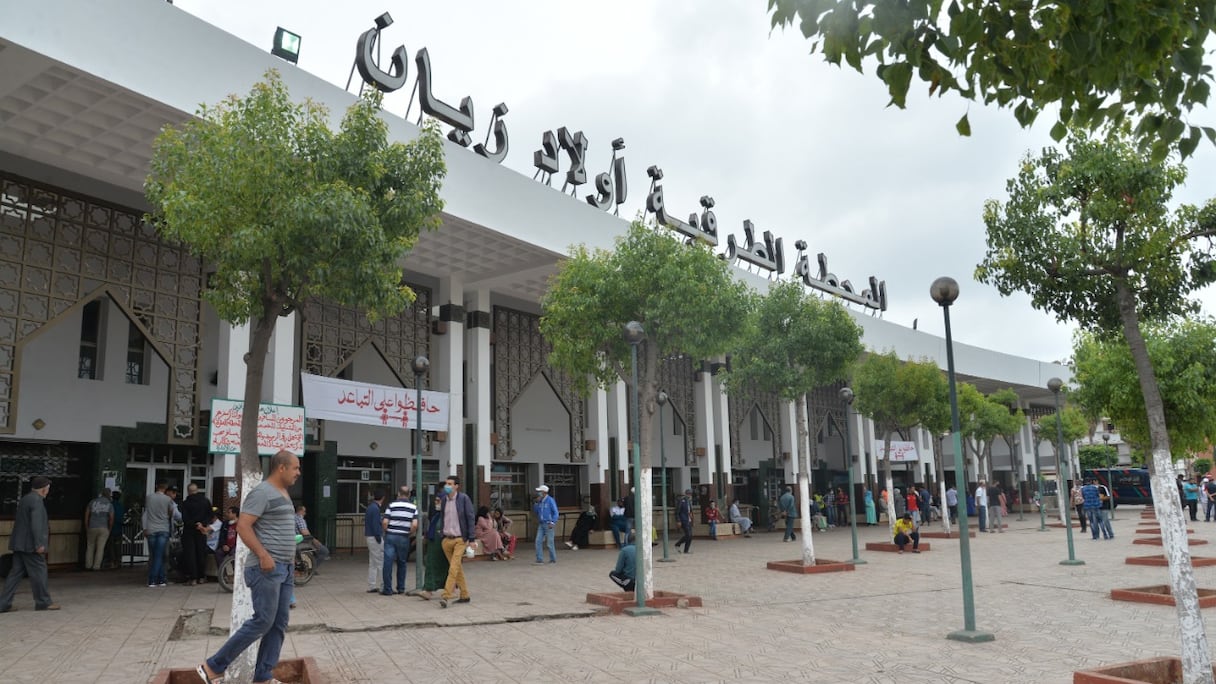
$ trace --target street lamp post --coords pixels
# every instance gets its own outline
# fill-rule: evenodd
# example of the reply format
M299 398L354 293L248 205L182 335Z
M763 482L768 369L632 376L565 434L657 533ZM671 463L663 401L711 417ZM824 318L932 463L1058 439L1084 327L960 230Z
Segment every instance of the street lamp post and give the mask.
M663 519L663 530L662 534L663 556L660 562L674 562L674 559L669 558L668 548L669 534L669 518L666 500L668 492L664 438L665 434L664 423L664 408L668 402L668 395L663 391L659 391L656 398L659 409L659 429L660 437L659 441L661 461L661 483L662 497L661 508Z
M1060 464L1062 478L1059 487L1066 487L1069 479L1069 464L1063 453L1063 438L1062 419L1059 396L1064 382L1058 378L1053 377L1048 381L1047 386L1054 396L1057 430L1057 453ZM1061 565L1084 565L1085 561L1076 559L1070 516L1070 505L1063 505L1064 513L1064 523L1066 532L1069 558L1060 562Z
M415 474L414 485L415 498L418 506L419 532L415 535L416 573L415 592L422 592L424 585L424 557L425 531L428 526L422 477L422 400L421 389L422 379L429 369L429 359L425 356L419 356L414 359L412 366L415 375L416 397L416 412L414 430Z
M1015 438L1012 443L1013 449L1010 455L1010 461L1013 478L1018 500L1018 521L1024 521L1024 507L1023 492L1020 479L1020 469L1018 466L1016 456L1020 442Z
M1037 487L1039 503L1040 521L1040 532L1047 531L1045 520L1045 511L1046 505L1043 484L1043 479L1040 472L1040 459L1039 450L1040 434L1041 426L1037 421L1032 424L1032 430L1034 437L1035 475L1037 482Z
M844 429L843 433L845 458L848 477L849 496L851 508L850 512L850 522L853 556L850 562L855 565L860 564L868 563L859 557L859 549L857 531L857 513L855 485L853 469L853 460L851 452L850 423L850 417L849 413L854 399L854 392L848 387L844 387L839 390L839 396L845 405Z
M638 360L638 346L645 338L645 330L639 321L631 321L625 325L624 339L630 345L632 373L632 403L630 408L632 432L632 453L633 461L632 476L635 501L634 509L640 523L642 512L642 499L640 451L640 403ZM646 592L646 582L644 554L638 550L635 559L635 589L636 605L626 608L623 612L635 617L660 614L659 610L645 606ZM635 524L635 549L641 549L644 543L649 543L642 531L643 525Z
M932 282L930 293L933 299L943 310L947 358L949 393L951 412L952 444L954 456L956 479L964 472L963 458L949 310L959 294L959 285L953 278L941 277ZM966 506L959 506L959 532L964 618L964 629L947 634L948 639L971 643L994 641L995 637L991 632L976 630L974 595L972 580L968 522Z
M1110 432L1104 432L1102 438L1106 449L1104 449L1108 465L1108 473L1109 501L1110 505L1109 518L1112 522L1115 518L1114 516L1115 506L1115 489L1113 479L1113 455L1111 454L1109 444L1111 437Z

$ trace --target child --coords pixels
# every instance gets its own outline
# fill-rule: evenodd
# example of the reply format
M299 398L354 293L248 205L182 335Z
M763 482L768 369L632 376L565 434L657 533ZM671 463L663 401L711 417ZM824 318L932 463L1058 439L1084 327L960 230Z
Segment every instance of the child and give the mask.
M706 519L709 526L709 535L711 540L717 540L717 526L719 519L719 510L715 501L711 500L705 514Z

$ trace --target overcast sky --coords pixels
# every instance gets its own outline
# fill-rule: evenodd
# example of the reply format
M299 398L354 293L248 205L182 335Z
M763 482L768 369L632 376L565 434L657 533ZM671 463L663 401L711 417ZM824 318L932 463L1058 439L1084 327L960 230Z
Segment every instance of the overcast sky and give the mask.
M795 239L807 240L811 254L825 252L832 273L862 285L871 274L886 281L889 301L886 319L941 335L942 315L927 293L930 283L941 274L958 279L962 290L951 316L956 340L1045 361L1068 358L1073 328L1031 308L1028 296L1003 297L970 277L986 250L981 207L986 199L1003 199L1005 184L1025 154L1051 144L1047 117L1030 130L1019 129L1010 110L997 110L951 97L930 100L914 79L906 111L887 107L886 90L869 69L865 75L826 64L796 31L770 32L765 0L714 2L678 0L589 3L555 0L400 3L359 0L338 3L303 0L176 0L177 7L267 50L277 25L303 35L299 67L341 87L348 81L357 38L386 9L396 22L384 32L384 54L403 44L411 56L424 46L429 49L436 97L455 106L467 94L475 101L475 142L483 140L493 105L505 101L511 148L505 165L529 176L542 132L564 126L588 136L588 178L608 169L613 138L623 137L630 195L620 214L631 217L643 208L649 184L645 169L654 163L663 169L666 203L676 217L698 210L700 195L715 197L720 239L733 232L741 241L743 219L785 238L788 263ZM1216 175L1216 150L1204 142L1190 164L1190 180L1178 198L1197 204L1210 195ZM386 109L403 115L416 72L411 58L408 87L386 99ZM967 139L955 134L954 121L969 111L973 134ZM1216 294L1204 293L1206 312L1216 307ZM1214 125L1206 112L1202 125Z

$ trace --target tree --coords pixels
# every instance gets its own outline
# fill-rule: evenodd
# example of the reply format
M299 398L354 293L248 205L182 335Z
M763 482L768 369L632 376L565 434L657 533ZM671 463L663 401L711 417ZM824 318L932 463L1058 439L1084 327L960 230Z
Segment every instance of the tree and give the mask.
M1071 128L1091 131L1135 121L1137 140L1152 147L1154 159L1163 159L1176 142L1184 158L1192 153L1204 135L1216 143L1216 129L1188 124L1187 114L1208 101L1212 78L1205 43L1216 30L1216 10L1210 0L1185 0L1154 4L1150 11L1140 0L1113 0L1085 3L1032 0L999 3L976 0L916 0L894 3L871 0L767 0L773 28L795 25L827 62L839 66L842 61L861 73L867 60L876 62L875 75L886 85L892 104L902 109L914 75L924 83L930 96L953 92L966 99L1012 109L1020 126L1029 127L1042 110L1059 111L1051 135L1060 142ZM966 113L955 125L961 136L971 134Z
M846 378L851 365L859 358L864 349L861 344L861 328L836 300L826 301L807 295L799 282L786 281L777 284L759 300L749 317L749 322L732 358L732 370L726 377L727 391L734 393L754 388L775 393L784 400L796 402L797 441L800 458L797 478L799 490L804 565L815 565L809 505L810 497L809 476L811 465L806 395L816 388Z
M569 259L562 263L542 301L541 333L552 347L548 363L568 373L585 393L594 385L606 386L620 380L632 387L630 346L623 338L624 325L633 320L643 324L646 339L638 346L640 435L633 436L641 445L642 481L634 484L640 495L638 546L642 553L648 593L653 592L651 546L652 493L649 487L652 427L658 390L659 366L663 360L683 353L695 359L713 359L734 348L741 321L745 321L749 302L748 289L733 277L727 264L701 243L685 245L667 231L635 221L611 251L574 246Z
M1123 333L1141 393L1152 456L1152 482L1182 634L1182 661L1185 683L1212 682L1211 659L1186 540L1184 518L1178 498L1170 495L1171 445L1161 389L1140 321L1161 321L1193 311L1197 307L1187 295L1216 279L1212 237L1216 235L1216 202L1201 209L1186 205L1170 212L1171 191L1186 178L1183 168L1151 159L1118 135L1105 140L1071 137L1065 153L1051 149L1024 162L1018 176L1009 181L1007 202L988 201L984 213L989 250L974 274L977 280L995 285L1003 295L1019 290L1030 294L1034 307L1054 313L1058 319L1076 321L1083 330L1107 334Z
M1189 454L1204 451L1216 441L1216 321L1206 317L1171 320L1143 325L1145 344L1159 383L1170 443L1175 454ZM1090 397L1119 427L1122 440L1137 447L1147 446L1150 441L1143 394L1137 390L1135 365L1127 345L1115 336L1081 332L1075 340L1072 365L1078 386L1075 393Z
M894 533L894 491L890 455L892 436L897 433L907 436L914 427L921 425L932 428L941 426L943 411L948 415L949 407L948 384L942 371L931 361L900 361L893 351L882 354L870 354L856 369L853 382L858 412L874 421L877 434L883 435L883 475L888 496L887 515L892 537ZM956 473L956 478L963 477L961 473Z
M1109 445L1094 445L1083 445L1078 448L1078 460L1082 471L1089 470L1098 470L1107 468L1117 463L1117 448Z
M990 478L991 452L993 442L1000 434L1004 419L1009 414L1006 408L990 401L971 383L959 383L957 390L960 419L960 431L965 449L975 456L977 465L977 479ZM964 475L963 482L967 481Z
M1193 473L1200 478L1207 476L1212 469L1213 465L1212 459L1208 458L1198 458L1191 464Z
M195 118L178 127L166 126L155 141L145 193L152 210L149 218L166 241L184 243L213 270L202 295L222 319L236 325L251 323L241 431L240 477L243 497L262 478L255 431L266 355L277 320L290 314L309 298L323 298L363 309L370 318L393 315L411 303L415 294L402 283L400 262L424 229L438 228L439 190L445 171L438 129L428 126L409 144L387 142L387 124L379 118L380 95L372 90L348 109L337 132L330 130L328 111L316 102L293 103L277 72L270 70L244 99L233 96L213 107L203 106ZM233 630L252 613L247 590L240 582L233 603Z
M1002 438L1008 449L1013 482L1017 497L1017 502L1022 505L1021 471L1022 467L1017 452L1018 437L1023 427L1027 422L1026 416L1018 405L1019 397L1013 389L1007 388L987 394L987 400L1001 409L995 416L996 435Z

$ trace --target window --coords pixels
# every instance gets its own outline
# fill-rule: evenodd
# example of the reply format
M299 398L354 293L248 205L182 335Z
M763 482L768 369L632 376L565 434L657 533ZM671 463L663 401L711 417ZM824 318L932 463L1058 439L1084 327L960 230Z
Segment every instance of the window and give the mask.
M101 379L99 364L101 356L99 353L100 331L102 316L102 301L98 299L88 303L82 309L78 367L78 378L94 380Z
M500 507L506 510L530 510L531 493L528 486L528 465L520 463L492 463L491 468L491 507Z
M550 487L550 492L559 507L581 508L582 504L580 481L580 472L583 466L567 465L545 465L544 470L545 483Z
M337 514L356 514L363 513L374 491L378 489L391 499L396 497L391 491L392 479L392 462L384 459L372 459L353 457L344 457L339 459L337 474Z
M148 385L147 341L140 329L133 321L129 323L125 380L127 384Z

